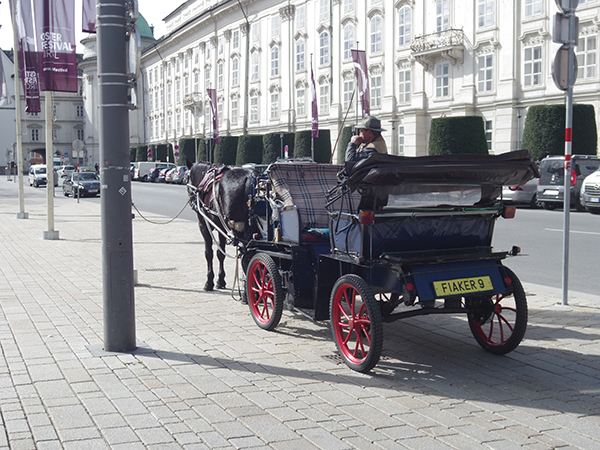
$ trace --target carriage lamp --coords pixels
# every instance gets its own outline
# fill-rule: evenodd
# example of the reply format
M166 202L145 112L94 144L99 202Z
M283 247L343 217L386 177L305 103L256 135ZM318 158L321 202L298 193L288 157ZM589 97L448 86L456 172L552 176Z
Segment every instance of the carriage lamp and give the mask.
M362 211L361 214L360 223L363 224L369 224L369 225L374 223L374 211Z
M508 206L503 208L502 217L506 219L511 219L515 217L516 213L516 207L514 206Z

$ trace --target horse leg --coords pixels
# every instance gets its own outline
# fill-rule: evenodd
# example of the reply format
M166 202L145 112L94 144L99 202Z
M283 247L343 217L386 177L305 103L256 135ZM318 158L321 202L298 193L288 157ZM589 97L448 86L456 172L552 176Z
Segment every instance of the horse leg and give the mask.
M205 257L207 265L207 280L204 287L204 291L213 291L214 287L214 281L213 258L213 248L212 250L213 239L211 234L204 222L204 218L200 218L200 225L199 227L204 240L205 246Z
M219 263L219 269L217 285L216 284L217 289L224 289L226 286L225 274L224 265L225 256L222 252L217 250L217 256ZM221 249L225 250L227 242L225 236L219 234L219 243Z

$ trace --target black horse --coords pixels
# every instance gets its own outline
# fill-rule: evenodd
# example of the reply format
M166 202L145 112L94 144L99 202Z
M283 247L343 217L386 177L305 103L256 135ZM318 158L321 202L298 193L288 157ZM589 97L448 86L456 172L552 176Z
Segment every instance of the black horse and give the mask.
M211 231L215 226L230 236L230 240L235 244L248 242L253 231L249 202L252 197L255 181L255 172L250 169L218 167L206 162L198 162L192 166L188 173L188 184L195 188L188 188L189 200L193 209L197 212L199 227L205 243L205 255L207 263L207 280L203 290L210 291L214 290L213 249L213 235ZM219 272L216 287L221 290L226 287L225 274L223 265L225 257L222 251L217 251L217 257L219 261ZM218 247L224 251L228 238L219 232ZM215 169L215 176L212 181L205 175ZM206 220L203 214L209 218L212 223Z

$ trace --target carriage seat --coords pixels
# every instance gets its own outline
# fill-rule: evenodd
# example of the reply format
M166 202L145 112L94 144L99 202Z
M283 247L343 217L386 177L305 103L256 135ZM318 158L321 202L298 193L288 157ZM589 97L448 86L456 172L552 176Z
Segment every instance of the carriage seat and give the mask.
M283 205L279 212L282 235L282 239L298 242L324 242L329 241L329 214L325 207L327 202L326 193L337 184L337 174L343 166L337 165L310 163L273 163L269 168L268 172L272 187L277 199Z

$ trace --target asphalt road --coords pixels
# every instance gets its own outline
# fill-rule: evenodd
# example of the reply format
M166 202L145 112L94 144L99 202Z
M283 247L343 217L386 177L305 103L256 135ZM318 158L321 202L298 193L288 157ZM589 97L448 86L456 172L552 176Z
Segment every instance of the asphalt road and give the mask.
M497 219L492 246L498 249L507 250L514 245L521 247L521 255L509 258L504 262L524 281L557 288L562 288L563 256L563 225L564 215L562 210L551 211L523 208L519 208L514 219ZM600 215L571 211L570 216L570 227L569 290L598 295L598 285L596 267L600 245ZM132 195L134 203L140 210L171 217L179 213L187 201L186 186L135 182L132 185ZM182 219L196 221L195 213L188 207L179 215Z

